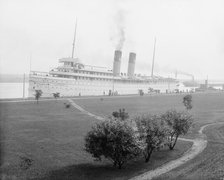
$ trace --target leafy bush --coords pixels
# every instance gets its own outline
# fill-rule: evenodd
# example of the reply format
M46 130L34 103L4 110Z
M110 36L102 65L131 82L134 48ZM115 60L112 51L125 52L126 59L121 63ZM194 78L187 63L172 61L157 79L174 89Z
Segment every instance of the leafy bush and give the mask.
M165 120L168 126L170 127L169 132L168 141L168 145L171 151L172 150L173 150L176 144L177 140L180 135L182 135L186 134L192 125L193 121L193 120L192 116L185 112L178 112L175 110L171 110L169 111L168 111L161 116L163 120Z
M125 120L129 118L129 116L127 112L125 112L125 109L121 109L123 110L119 109L119 111L116 111L112 113L112 115L113 117L121 120Z
M69 103L64 103L64 104L66 108L70 108L71 104Z
M56 92L57 93L53 93L54 98L57 100L57 98L61 97L60 96L60 93Z
M119 167L117 168L121 169L122 165L128 161L129 160L134 158L139 155L141 151L139 147L137 141L138 143L137 138L133 129L128 123L127 121L121 121L117 119L114 120L110 119L99 123L92 127L92 130L86 135L85 140L85 150L91 154L92 154L92 156L98 160L102 160L101 159L102 156L112 161L114 166Z
M35 98L37 101L37 103L38 105L38 101L40 97L41 97L43 92L41 91L43 90L35 90Z
M191 95L187 95L183 97L183 103L187 110L188 110L192 109L193 105L192 107L192 96Z
M26 170L30 168L33 163L33 159L23 156L20 156L20 160L21 160L20 164L20 168L24 170Z
M145 158L145 162L148 162L150 158L152 153L155 149L159 149L161 145L162 145L166 142L166 138L168 133L168 128L164 122L162 121L160 116L154 115L145 115L137 117L135 119L139 135L139 138L142 143L143 147L143 153Z
M139 89L139 95L142 96L144 95L144 91L141 89Z

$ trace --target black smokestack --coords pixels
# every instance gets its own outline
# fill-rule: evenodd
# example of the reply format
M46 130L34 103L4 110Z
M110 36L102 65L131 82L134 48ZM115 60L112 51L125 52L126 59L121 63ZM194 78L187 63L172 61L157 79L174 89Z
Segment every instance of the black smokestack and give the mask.
M122 55L122 51L118 50L116 50L114 54L114 59L113 68L113 72L114 76L116 76L120 75L121 60Z
M128 71L127 73L129 77L133 77L134 76L135 66L136 57L136 53L130 52L129 56Z

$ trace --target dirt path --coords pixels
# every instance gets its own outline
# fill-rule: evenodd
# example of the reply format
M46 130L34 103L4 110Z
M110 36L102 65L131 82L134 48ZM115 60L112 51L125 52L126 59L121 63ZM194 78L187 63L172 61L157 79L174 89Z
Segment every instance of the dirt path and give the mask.
M205 125L200 128L199 133L197 138L192 140L189 139L179 138L181 140L194 142L191 148L186 152L185 152L183 156L175 160L169 162L158 168L154 170L149 171L143 174L130 179L131 180L150 180L155 177L159 176L172 170L192 159L200 153L205 149L207 145L207 141L206 136L207 135L203 134L203 130L207 127L211 125L222 124L224 123L222 122L218 123L214 123Z
M80 106L76 104L73 100L69 99L67 99L71 104L71 105L83 113L87 114L89 116L94 118L98 120L103 120L106 119L100 116L98 116L84 109Z
M203 130L207 127L211 125L219 124L223 124L222 122L220 123L215 123L209 124L202 126L198 132L199 133L197 138L193 139L191 139L179 138L179 140L191 142L193 142L193 144L191 148L186 152L185 152L183 156L175 160L173 160L165 164L158 168L147 172L135 177L134 177L129 180L150 180L155 177L159 176L172 170L178 167L197 156L199 154L205 149L207 145L207 141L206 136L207 135L203 134ZM100 120L104 120L106 118L101 117L89 112L78 105L72 100L70 99L67 100L76 108L82 112L96 119Z

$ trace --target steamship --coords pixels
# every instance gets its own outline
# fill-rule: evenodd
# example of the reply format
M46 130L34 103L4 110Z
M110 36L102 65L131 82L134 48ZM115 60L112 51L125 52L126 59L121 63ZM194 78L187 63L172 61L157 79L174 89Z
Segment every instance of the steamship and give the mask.
M152 76L144 76L139 74L135 74L135 67L136 55L133 51L129 55L129 61L127 73L121 73L120 71L122 54L122 50L115 50L114 55L113 70L106 68L86 65L81 62L79 58L74 58L74 54L76 34L76 26L75 28L75 33L73 42L72 57L59 59L59 63L61 63L61 65L53 69L48 72L31 71L29 78L29 97L31 97L35 94L35 90L42 90L43 93L42 96L51 97L53 93L60 93L60 96L79 96L86 95L84 96L93 95L125 95L132 94L155 93L160 93L171 92L175 91L178 87L178 83L176 79L162 77L153 75L153 68L152 71ZM154 45L154 54L155 52L155 43ZM154 57L153 59L153 65L154 63Z
M57 92L62 96L103 95L124 95L128 94L151 93L165 93L175 91L178 87L178 81L175 79L156 76L145 76L139 74L135 74L135 68L136 54L132 52L129 55L129 60L127 73L120 73L122 51L116 50L114 54L113 70L105 68L87 65L83 64L78 58L65 58L59 59L59 63L63 64L53 69L48 73L35 71L31 71L30 75L29 84L29 96L33 96L36 90L42 90L43 96L48 97Z

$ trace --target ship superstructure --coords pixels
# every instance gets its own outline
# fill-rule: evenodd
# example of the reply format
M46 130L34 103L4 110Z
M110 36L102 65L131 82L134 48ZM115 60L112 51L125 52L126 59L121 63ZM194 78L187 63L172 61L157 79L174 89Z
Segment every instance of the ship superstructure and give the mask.
M127 71L127 73L121 73L120 71L122 55L122 51L116 50L114 54L113 70L101 67L92 66L83 64L78 58L65 58L59 59L59 63L63 64L52 70L48 73L39 72L35 71L31 71L30 75L30 79L29 88L30 96L33 96L35 90L40 88L43 92L43 96L52 96L52 93L59 92L61 96L69 96L92 95L114 95L121 94L119 95L130 94L137 94L141 92L147 93L158 92L162 93L174 91L177 87L178 82L174 79L170 78L165 78L157 76L144 76L135 74L135 70L136 54L132 52L129 55L129 61Z
M74 41L73 39L72 57L59 59L59 63L61 63L61 65L47 73L45 72L31 71L29 81L29 97L33 96L36 90L42 90L44 96L52 96L53 93L60 93L60 96L70 96L93 95L122 95L126 94L159 93L172 92L177 89L178 81L175 79L169 78L165 78L153 75L153 67L151 76L144 76L139 74L135 74L136 53L132 52L129 53L129 60L128 64L127 73L121 73L120 68L121 70L122 50L115 50L114 55L113 68L112 70L107 68L87 65L81 62L79 58L74 58L75 41L76 37L76 30L77 24L76 22ZM154 65L155 49L155 45L154 43L153 63Z

